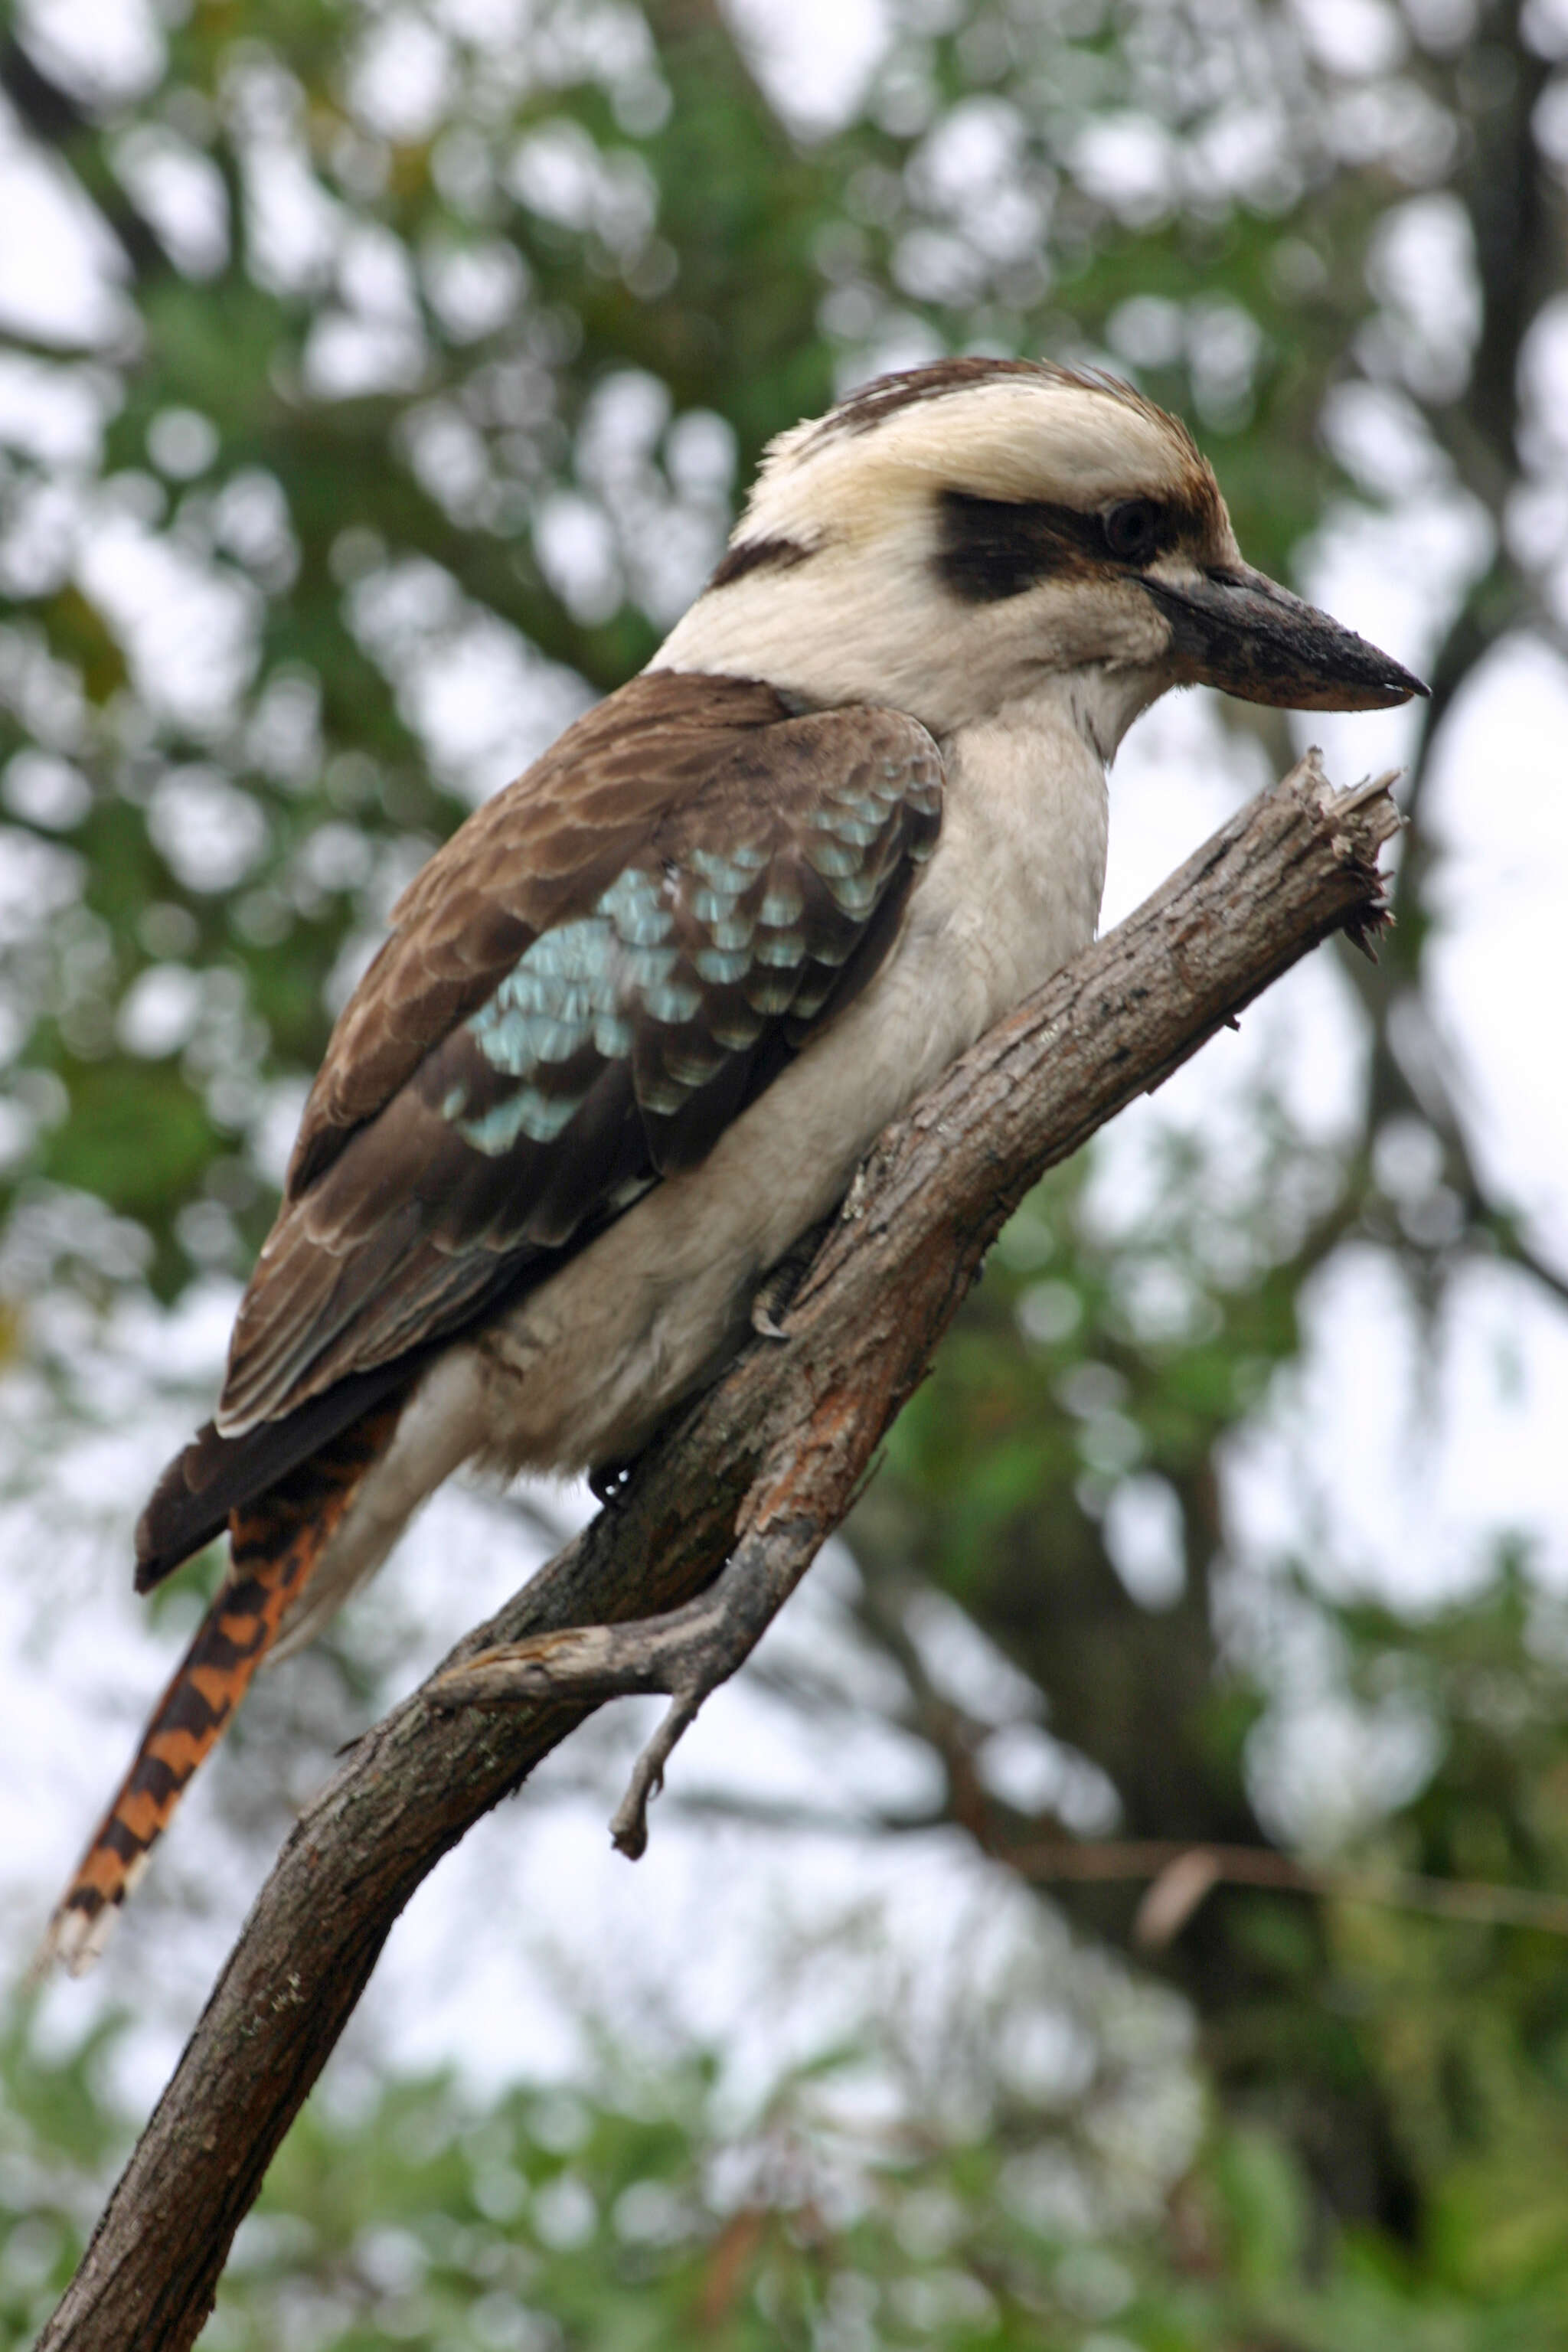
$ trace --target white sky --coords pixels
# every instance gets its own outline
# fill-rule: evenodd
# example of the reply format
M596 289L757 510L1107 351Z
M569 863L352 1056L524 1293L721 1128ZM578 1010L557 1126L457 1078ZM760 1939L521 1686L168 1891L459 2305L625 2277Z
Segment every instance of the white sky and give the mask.
M633 2037L671 2015L710 2038L754 2020L760 1952L783 1922L816 1924L869 1898L897 1949L942 1955L980 1909L1026 1942L1038 1918L946 1836L892 1846L818 1835L773 1839L657 1812L650 1855L634 1869L608 1851L605 1798L524 1796L480 1828L416 1897L377 1975L353 2046L391 2041L406 2064L456 2057L479 2075L561 2069L574 2045L566 1981L598 1989ZM1568 1318L1507 1270L1479 1268L1456 1286L1441 1326L1425 1331L1381 1260L1369 1251L1340 1258L1310 1295L1306 1353L1234 1453L1227 1490L1242 1551L1258 1559L1313 1538L1373 1589L1420 1607L1476 1578L1488 1536L1505 1525L1532 1538L1542 1577L1568 1588L1568 1487L1559 1465L1568 1412ZM41 1470L43 1490L0 1509L5 1556L26 1560L48 1544L52 1606L41 1620L30 1577L0 1582L0 1713L10 1765L0 1780L0 1906L6 1949L21 1959L166 1673L177 1633L154 1636L128 1588L129 1528L151 1479L216 1381L232 1296L217 1286L167 1321L150 1317L96 1339L106 1413L177 1356L189 1384ZM1430 821L1443 846L1432 996L1483 1168L1542 1248L1568 1266L1568 1102L1561 1036L1568 984L1567 672L1544 646L1520 640L1499 652L1453 717L1431 784ZM115 2001L146 2021L128 2047L129 2091L142 2104L153 2094L249 1898L256 1861L214 1819L218 1774L244 1774L237 1741L197 1784L153 1875L206 1895L186 1919L143 1900L96 1979L47 1993L45 2027L67 2034ZM1283 1080L1310 1129L1332 1134L1352 1103L1355 1036L1343 981L1325 953L1296 973L1162 1092L1118 1122L1100 1180L1112 1212L1131 1203L1163 1123L1212 1126L1260 1061ZM1115 770L1107 923L1119 919L1262 777L1204 697L1170 698L1133 733ZM919 1801L926 1763L892 1731L821 1738L747 1680L716 1696L673 1764L677 1789L726 1784L821 1804ZM64 179L23 152L0 116L0 218L27 221L26 237L0 237L0 311L37 334L121 335L128 312ZM1312 590L1404 660L1423 659L1443 583L1464 560L1464 522L1419 485L1394 523L1347 520L1314 551ZM517 1580L528 1549L485 1504L458 1490L441 1496L367 1601L405 1633L405 1685ZM885 38L878 7L734 0L733 13L802 127L826 124L852 105ZM1334 1717L1305 1673L1301 1706L1261 1768L1283 1825L1306 1832L1342 1816L1376 1732ZM561 690L503 646L467 669L460 710L428 718L434 751L500 761ZM881 1994L870 1965L843 1958L831 1985L779 1993L742 2061L756 2073ZM99 545L106 588L132 601L143 579L150 630L194 628L188 584L138 572L137 526L126 517ZM834 1591L844 1566L819 1570L769 1638L766 1654L856 1657ZM1400 759L1410 719L1402 713L1313 723L1340 782ZM105 4L107 64L134 82L153 17ZM1386 10L1344 0L1323 32L1342 44L1383 37ZM1041 1773L1058 1769L1038 1727L1014 1727ZM5 1448L15 1472L26 1445L26 1392Z

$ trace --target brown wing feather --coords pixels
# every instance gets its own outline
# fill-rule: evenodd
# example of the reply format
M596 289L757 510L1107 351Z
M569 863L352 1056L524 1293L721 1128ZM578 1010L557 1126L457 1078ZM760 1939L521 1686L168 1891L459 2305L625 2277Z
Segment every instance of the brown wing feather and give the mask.
M305 1108L289 1171L284 1197L298 1198L334 1158L351 1133L382 1108L409 1079L433 1045L482 1003L534 936L588 908L659 817L700 791L717 763L748 733L789 715L777 690L759 681L659 672L637 677L577 720L525 774L479 808L414 877L393 909L393 930L342 1010Z

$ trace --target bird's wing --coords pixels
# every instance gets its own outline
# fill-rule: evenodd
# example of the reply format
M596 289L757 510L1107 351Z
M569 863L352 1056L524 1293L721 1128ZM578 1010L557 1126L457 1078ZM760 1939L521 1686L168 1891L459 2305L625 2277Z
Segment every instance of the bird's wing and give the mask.
M842 1006L881 961L941 822L942 758L927 730L900 713L869 707L795 715L773 688L754 681L660 673L639 678L579 721L531 771L471 817L404 894L389 938L341 1015L304 1115L279 1215L240 1306L220 1413L166 1470L138 1528L139 1583L144 1590L414 1371L429 1349L549 1274L663 1175L696 1162L814 1030Z
M349 999L337 1022L304 1110L285 1184L286 1203L306 1192L359 1128L387 1105L438 1041L481 1005L533 940L563 921L584 915L659 822L700 795L729 752L791 714L782 697L761 680L658 672L637 677L581 718L521 777L480 807L418 872L393 909L391 933Z
M942 766L932 738L903 714L864 707L791 717L772 689L742 681L668 677L627 688L629 731L594 713L545 761L470 820L405 894L395 930L342 1015L306 1115L282 1211L242 1301L218 1422L166 1475L142 1528L144 1582L193 1548L190 1531L258 1492L393 1382L401 1365L551 1271L663 1175L693 1163L881 960L941 820Z

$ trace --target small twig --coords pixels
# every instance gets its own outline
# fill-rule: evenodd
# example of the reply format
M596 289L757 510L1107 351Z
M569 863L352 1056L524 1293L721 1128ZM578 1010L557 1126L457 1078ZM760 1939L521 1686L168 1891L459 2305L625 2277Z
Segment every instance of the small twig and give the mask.
M676 1745L696 1717L706 1692L692 1691L674 1696L658 1728L638 1755L624 1795L611 1822L612 1844L630 1860L640 1859L647 1844L647 1808L653 1796L663 1790L665 1768Z
M1504 1885L1307 1864L1268 1848L1192 1843L1173 1839L987 1847L994 1856L1037 1884L1064 1881L1100 1883L1150 1881L1150 1893L1141 1908L1137 1939L1152 1949L1173 1939L1214 1885L1227 1884L1418 1912L1458 1921L1522 1927L1568 1937L1568 1896ZM1167 1899L1155 1902L1163 1885Z

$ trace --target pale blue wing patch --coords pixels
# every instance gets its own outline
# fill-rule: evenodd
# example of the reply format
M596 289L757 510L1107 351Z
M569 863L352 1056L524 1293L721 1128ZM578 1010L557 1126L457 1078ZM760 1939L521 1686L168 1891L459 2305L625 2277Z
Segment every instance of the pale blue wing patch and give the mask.
M941 768L928 747L915 757L863 759L837 786L826 781L791 812L770 796L756 807L759 840L684 843L660 858L655 844L609 882L587 914L562 922L532 940L488 1001L466 1024L479 1064L470 1079L445 1091L439 1115L475 1151L495 1160L525 1143L555 1144L610 1066L626 1065L634 1100L653 1121L679 1120L693 1098L759 1046L771 1024L785 1021L790 1040L819 1015L896 872L928 856L940 812ZM747 823L746 806L731 801L721 821Z

